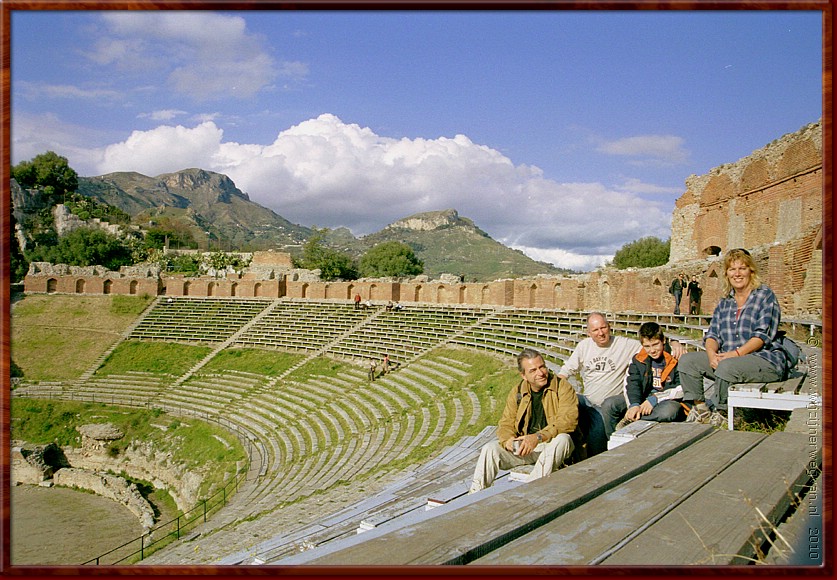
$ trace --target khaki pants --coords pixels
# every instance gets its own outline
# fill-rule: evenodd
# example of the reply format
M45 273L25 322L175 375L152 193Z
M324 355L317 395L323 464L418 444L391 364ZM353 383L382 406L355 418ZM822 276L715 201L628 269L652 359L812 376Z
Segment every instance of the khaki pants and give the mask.
M571 456L575 447L569 434L562 433L548 442L538 444L533 452L525 456L518 456L506 450L499 441L488 443L483 446L475 469L469 493L473 493L489 487L493 484L499 470L507 470L524 465L535 465L528 480L533 480L546 476L559 469Z

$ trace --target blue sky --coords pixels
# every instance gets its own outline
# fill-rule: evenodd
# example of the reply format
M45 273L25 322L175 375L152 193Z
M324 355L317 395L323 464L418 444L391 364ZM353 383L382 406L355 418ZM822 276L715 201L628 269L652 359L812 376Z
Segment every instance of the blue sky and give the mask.
M11 152L13 165L50 149L65 156L80 175L91 176L117 171L134 171L152 176L195 166L226 174L252 199L300 225L349 228L357 235L368 234L412 213L453 208L503 243L560 266L586 270L599 266L624 244L649 234L668 239L674 201L685 192L685 179L739 159L822 117L822 20L820 11L253 11L231 12L193 11L11 11Z

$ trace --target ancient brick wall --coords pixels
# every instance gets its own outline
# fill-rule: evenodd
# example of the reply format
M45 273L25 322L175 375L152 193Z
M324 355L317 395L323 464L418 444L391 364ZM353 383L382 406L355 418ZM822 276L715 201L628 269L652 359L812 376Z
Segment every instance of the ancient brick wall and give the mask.
M808 235L822 225L823 205L822 142L822 122L817 122L782 137L738 161L715 168L703 176L691 176L686 180L687 190L677 201L672 220L671 264L719 254L736 247L752 248L777 242L784 243Z

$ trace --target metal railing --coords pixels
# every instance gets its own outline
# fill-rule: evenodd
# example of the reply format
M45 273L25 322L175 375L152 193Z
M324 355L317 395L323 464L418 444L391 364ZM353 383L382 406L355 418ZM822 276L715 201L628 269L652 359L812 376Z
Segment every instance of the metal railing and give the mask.
M159 525L151 529L146 533L83 563L80 565L108 565L131 564L142 560L158 550L181 538L184 534L195 528L200 523L206 523L209 515L227 504L228 490L232 486L231 495L237 491L240 483L247 477L247 470L243 470L240 474L210 497L201 501L198 505L174 519Z

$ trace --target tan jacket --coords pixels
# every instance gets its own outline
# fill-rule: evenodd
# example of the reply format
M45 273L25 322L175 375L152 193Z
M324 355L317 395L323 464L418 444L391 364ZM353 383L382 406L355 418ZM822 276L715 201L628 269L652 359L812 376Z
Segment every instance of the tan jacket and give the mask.
M559 377L550 371L548 384L545 388L542 400L548 425L540 431L545 443L559 434L564 433L573 434L578 428L578 398L568 380ZM504 411L499 423L497 434L499 441L503 446L510 439L527 434L529 422L531 415L531 397L529 384L525 380L521 380L510 392L507 397Z

